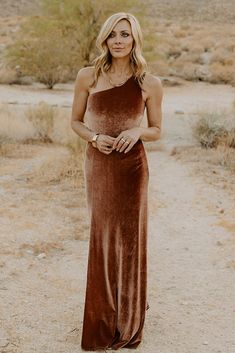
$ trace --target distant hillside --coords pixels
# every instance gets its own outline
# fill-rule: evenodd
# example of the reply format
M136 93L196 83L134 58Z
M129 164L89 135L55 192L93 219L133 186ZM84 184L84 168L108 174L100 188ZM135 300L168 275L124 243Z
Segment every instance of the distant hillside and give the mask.
M234 25L235 23L235 0L169 0L151 0L152 5L151 6L150 12L155 19L156 20L161 19L161 18L170 20L173 22L176 20L182 20L198 22L209 22L217 24L225 22L226 24L230 23Z
M224 22L234 24L235 22L235 0L163 0L150 0L149 13L149 14L157 20L166 19L174 22L182 20L198 22L211 22L216 24ZM0 0L0 17L20 15L22 16L32 14L36 14L39 8L40 0ZM147 0L146 3L149 3Z
M18 15L22 16L26 15L35 14L37 13L37 5L41 2L38 0L0 0L0 9L1 9L0 13L0 17L5 17Z
M144 53L152 72L163 77L173 76L189 80L199 80L214 83L225 83L235 85L235 73L234 69L235 63L234 55L235 45L235 0L143 0L147 10L144 30L146 37ZM41 0L0 0L0 84L17 82L18 76L17 66L9 67L4 57L5 48L14 42L21 24L27 21L27 16L41 14L40 8ZM74 79L77 68L81 64L75 61L75 65L70 74L69 79ZM63 49L61 55L65 54ZM77 53L81 48L77 48Z

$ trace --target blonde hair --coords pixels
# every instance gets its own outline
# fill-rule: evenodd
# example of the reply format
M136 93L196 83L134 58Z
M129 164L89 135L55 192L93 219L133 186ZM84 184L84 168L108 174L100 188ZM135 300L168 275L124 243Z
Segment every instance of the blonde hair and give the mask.
M141 51L142 47L142 33L140 25L138 21L135 16L129 13L121 12L114 14L107 19L104 23L99 33L96 41L96 45L98 49L101 53L93 62L95 67L94 80L95 78L94 84L97 82L98 78L101 73L106 73L110 69L112 61L112 57L109 51L106 41L116 24L121 20L126 19L130 23L133 39L133 47L130 53L130 64L132 68L135 77L141 85L147 68L147 64L143 56Z

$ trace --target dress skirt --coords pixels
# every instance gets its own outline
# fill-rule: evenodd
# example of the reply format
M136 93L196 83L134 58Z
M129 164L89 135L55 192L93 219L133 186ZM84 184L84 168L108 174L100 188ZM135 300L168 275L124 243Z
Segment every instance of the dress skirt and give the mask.
M113 151L107 155L94 148L90 142L87 143L85 154L84 170L87 204L90 223L90 231L86 289L83 321L82 340L81 345L84 350L96 350L109 348L118 349L122 347L131 348L136 348L141 342L147 304L147 240L148 214L147 205L149 172L145 149L140 138L128 153Z

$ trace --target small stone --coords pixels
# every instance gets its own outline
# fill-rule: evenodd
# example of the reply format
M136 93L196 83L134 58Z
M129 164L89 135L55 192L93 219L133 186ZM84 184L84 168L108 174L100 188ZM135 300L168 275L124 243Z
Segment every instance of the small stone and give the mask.
M221 246L224 244L220 241L218 241L217 240L216 245Z
M184 114L184 111L180 110L175 110L175 114Z
M46 254L45 253L41 253L36 257L39 259L41 259L46 258Z
M205 341L204 340L203 345L208 345L208 343L209 342Z
M188 302L186 301L182 301L181 304L184 305L188 305Z

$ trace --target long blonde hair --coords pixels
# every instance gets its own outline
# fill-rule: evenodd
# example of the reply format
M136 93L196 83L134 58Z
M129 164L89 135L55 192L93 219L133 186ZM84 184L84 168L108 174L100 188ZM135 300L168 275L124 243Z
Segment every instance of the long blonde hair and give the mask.
M101 54L97 57L93 61L95 67L94 80L95 78L94 84L97 82L98 78L101 73L106 73L110 69L112 61L112 57L109 51L106 41L109 35L112 31L116 24L121 20L126 19L130 23L132 34L134 40L132 49L130 55L130 64L133 71L135 77L141 85L143 80L145 73L147 69L147 64L141 52L142 48L142 33L140 25L138 21L135 16L129 13L120 12L114 14L107 19L104 23L99 33L96 41L96 45Z

